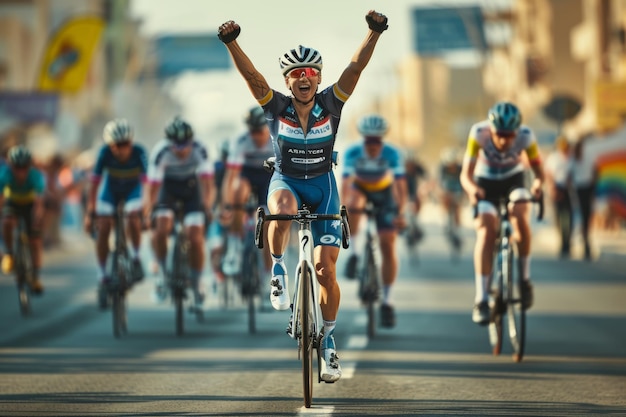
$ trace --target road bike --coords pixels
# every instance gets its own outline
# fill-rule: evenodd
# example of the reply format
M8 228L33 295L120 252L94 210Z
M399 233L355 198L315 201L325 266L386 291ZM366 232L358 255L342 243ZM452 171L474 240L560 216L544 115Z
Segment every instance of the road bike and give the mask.
M462 244L463 244L460 232L460 228L456 220L456 213L459 208L461 198L458 194L451 191L450 202L447 212L447 220L445 230L446 239L451 249L451 260L456 263L460 260L462 248Z
M257 221L255 233L255 244L259 249L263 248L263 224L267 221L296 221L299 225L298 237L299 241L299 258L295 274L295 282L291 308L292 313L287 330L288 335L298 342L298 357L302 363L304 398L304 404L306 408L311 407L313 392L313 367L312 363L313 351L317 353L318 383L322 381L321 376L321 355L320 348L323 335L321 313L319 302L319 288L313 263L313 238L311 230L311 222L323 220L339 221L342 233L342 246L346 249L349 245L349 228L347 220L347 209L341 205L340 214L320 214L312 213L304 204L295 215L267 215L262 207L257 208Z
M490 319L488 327L490 344L494 355L499 355L502 349L503 337L503 326L504 316L507 316L507 324L510 341L514 351L512 359L516 362L520 362L524 356L526 335L526 301L523 289L523 281L519 268L514 268L517 257L517 247L512 237L513 232L508 207L511 202L508 196L500 199L498 206L499 215L499 233L496 239L495 276L495 288L492 289L489 303L490 311ZM527 198L516 198L514 203L538 203L539 207L537 217L540 221L543 217L543 199ZM478 214L477 207L474 207L475 218Z
M176 201L174 205L174 224L173 228L174 242L171 257L171 266L167 277L167 281L166 285L170 292L175 309L175 328L177 336L182 336L184 332L184 319L185 301L188 297L187 290L190 285L191 271L189 264L189 253L191 245L184 224L184 220L185 214L183 201ZM189 307L189 312L194 314L198 322L202 322L204 318L203 310L192 301Z
M362 254L357 265L357 275L359 282L358 294L367 312L367 333L368 337L373 338L376 332L376 304L380 297L381 283L381 271L380 244L377 231L376 220L376 215L379 210L372 203L368 201L362 210L351 210L364 213L366 217L365 235L364 248L357 248L358 252Z
M110 281L107 285L107 293L110 300L112 315L113 333L116 339L127 333L127 293L132 287L133 283L133 274L132 261L128 249L125 228L125 223L126 215L124 212L125 201L123 200L118 202L113 218L115 226L114 231L115 245L111 255L110 270Z
M31 300L31 286L34 279L34 271L31 254L30 241L27 231L26 222L24 218L18 216L16 231L14 235L14 259L15 265L14 269L18 293L18 298L20 309L22 316L28 316L32 313Z

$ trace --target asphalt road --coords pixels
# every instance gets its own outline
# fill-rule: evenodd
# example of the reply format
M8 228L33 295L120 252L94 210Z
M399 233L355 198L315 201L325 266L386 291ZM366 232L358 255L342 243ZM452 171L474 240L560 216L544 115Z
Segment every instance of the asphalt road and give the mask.
M48 292L33 302L34 316L25 319L19 316L15 288L9 276L0 279L0 416L70 415L75 416L284 416L317 415L339 416L462 415L499 416L626 416L626 263L603 260L593 262L556 260L550 235L539 226L532 268L535 286L535 304L528 316L527 354L521 364L511 361L511 347L506 339L501 357L491 356L486 329L471 323L473 284L469 245L473 233L465 231L466 246L460 262L451 262L440 224L426 225L427 235L417 255L407 253L401 241L398 247L402 261L400 275L393 295L398 313L398 327L380 331L373 340L366 337L365 314L356 297L356 284L340 276L343 297L336 338L345 377L335 384L315 384L313 408L302 408L302 380L295 342L285 335L288 313L259 311L256 334L248 334L246 310L237 301L225 310L214 295L207 302L204 323L187 317L185 336L177 337L174 330L174 310L170 304L156 305L151 300L152 281L149 277L129 295L129 333L124 339L113 338L110 313L96 309L94 260L89 243L77 238L64 250L47 256L44 277ZM340 258L339 271L346 259Z

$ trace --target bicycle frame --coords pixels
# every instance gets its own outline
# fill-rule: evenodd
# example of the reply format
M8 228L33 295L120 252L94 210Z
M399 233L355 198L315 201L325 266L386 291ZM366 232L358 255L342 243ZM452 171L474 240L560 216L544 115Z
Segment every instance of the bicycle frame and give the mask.
M313 236L311 231L310 222L318 220L340 220L342 233L342 247L347 248L349 244L349 231L346 208L342 206L339 214L312 214L307 207L303 206L295 215L265 215L265 211L261 207L257 209L257 222L255 238L255 243L259 249L263 248L263 225L265 221L281 220L286 221L297 221L300 226L298 233L299 241L299 259L296 271L292 307L292 319L287 332L292 338L298 341L298 357L302 360L304 395L304 403L307 408L311 407L312 395L312 351L316 350L318 361L318 383L321 382L320 367L321 360L319 351L321 336L321 311L319 303L319 286L313 265Z

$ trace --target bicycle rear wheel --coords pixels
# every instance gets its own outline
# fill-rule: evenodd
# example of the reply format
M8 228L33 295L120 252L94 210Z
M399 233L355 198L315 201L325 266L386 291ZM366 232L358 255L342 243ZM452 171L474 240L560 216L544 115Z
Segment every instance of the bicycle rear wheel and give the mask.
M489 339L492 349L493 355L500 355L502 347L503 333L503 315L505 311L503 304L502 283L502 276L501 272L498 272L498 278L497 287L493 295L493 298L490 302L490 315L491 313L490 322L488 327L489 335Z
M184 332L184 300L187 275L186 267L187 263L187 254L183 247L179 236L176 240L173 254L172 273L170 280L171 291L175 307L175 328L177 336L182 336Z
M376 331L376 318L375 303L378 297L378 273L371 247L368 243L365 255L361 276L361 298L366 308L367 320L367 334L369 338L375 337Z
M17 237L17 244L15 258L15 269L18 293L18 300L22 316L29 316L32 312L30 297L30 286L32 278L33 269L28 237L25 233L20 231ZM20 228L26 226L22 225Z
M524 356L525 344L526 322L525 309L523 308L522 289L522 281L521 277L515 277L513 265L514 265L514 252L512 248L509 248L508 261L505 266L505 271L504 280L507 297L508 331L514 352L513 357L514 362L520 362Z
M313 323L311 299L312 288L311 287L311 274L309 269L307 263L303 261L300 266L300 302L301 340L300 338L301 348L301 354L303 377L303 384L304 404L307 409L311 407L313 392L313 372L312 365L313 343Z

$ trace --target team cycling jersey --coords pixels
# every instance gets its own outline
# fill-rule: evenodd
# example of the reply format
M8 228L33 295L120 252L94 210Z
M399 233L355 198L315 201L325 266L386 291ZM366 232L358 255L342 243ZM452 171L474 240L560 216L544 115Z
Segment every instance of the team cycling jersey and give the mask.
M476 177L497 180L507 179L520 172L524 172L524 166L521 159L521 153L525 151L531 164L540 164L540 156L535 136L531 129L523 124L519 129L513 144L507 151L503 152L497 150L491 139L491 133L489 121L486 120L473 125L470 130L466 152L466 156L473 160L477 160L474 174Z
M385 143L382 148L380 155L375 158L369 157L363 144L354 145L347 149L343 171L343 177L354 176L355 185L366 192L375 192L383 190L391 186L395 179L405 177L405 167L402 155L396 147Z
M267 142L267 144L260 148L255 144L250 134L251 133L245 133L235 140L231 144L226 164L228 168L240 168L263 169L263 162L268 158L274 156L274 148L271 140Z
M276 157L276 170L289 177L303 179L313 178L331 172L333 159L333 149L339 123L341 111L349 95L341 91L336 83L315 95L315 103L309 117L308 124L305 131L301 125L297 114L290 98L274 90L270 90L266 96L258 101L264 110L268 121Z
M462 165L456 162L451 164L447 163L441 163L439 168L440 174L440 179L441 187L446 191L454 193L459 193L463 191L463 189L460 181L460 177Z
M147 170L147 155L145 149L140 144L133 144L131 154L128 160L123 162L119 161L114 155L109 146L106 145L101 148L92 175L92 182L99 183L104 176L102 188L109 191L114 194L127 194L134 190L145 178Z
M182 183L197 177L212 177L214 173L213 165L210 162L206 148L201 143L194 141L192 145L192 150L186 158L181 159L173 152L170 142L166 140L161 140L151 152L148 168L148 181L157 184L167 181L167 182Z
M29 168L25 181L21 184L17 183L16 179L10 167L5 165L0 168L0 190L2 190L4 197L9 203L17 205L23 205L32 204L36 198L42 196L45 188L45 180L42 172L33 167Z

